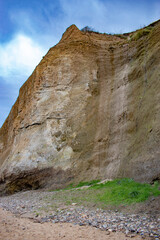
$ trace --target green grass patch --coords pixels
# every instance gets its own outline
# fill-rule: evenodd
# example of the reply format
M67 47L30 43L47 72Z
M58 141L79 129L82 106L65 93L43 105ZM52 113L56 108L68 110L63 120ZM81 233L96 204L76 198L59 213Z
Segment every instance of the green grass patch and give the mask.
M99 180L95 180L88 182L81 182L74 186L73 184L69 186L66 190L60 191L54 191L53 195L51 196L49 202L52 209L52 204L55 209L62 205L67 206L73 203L87 207L94 206L100 208L107 208L113 206L122 206L120 205L126 206L132 204L146 201L149 197L153 196L155 197L160 195L160 183L156 182L152 185L144 183L138 183L131 179L126 178L124 179L118 179L104 183L99 183ZM89 188L80 189L82 186L89 186Z
M104 184L97 184L91 187L92 189L96 190L100 190L100 192L97 196L97 201L100 201L106 204L114 205L125 204L129 204L133 203L142 202L146 200L151 196L156 196L160 195L160 190L158 189L159 185L158 182L153 185L148 184L144 184L136 182L134 180L125 178L127 179L120 179L111 181Z

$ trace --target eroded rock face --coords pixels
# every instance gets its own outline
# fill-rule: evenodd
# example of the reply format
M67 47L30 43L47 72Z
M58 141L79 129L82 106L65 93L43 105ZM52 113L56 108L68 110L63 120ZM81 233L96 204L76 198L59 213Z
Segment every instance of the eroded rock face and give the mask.
M130 177L140 181L150 181L160 178L160 72L160 25L158 21L152 28L149 34L141 37L137 40L131 41L114 36L92 33L83 33L74 25L67 29L59 43L49 51L36 68L33 73L20 89L19 96L8 117L0 130L0 191L12 192L26 188L35 188L47 186L54 187L61 187L71 182L78 182L84 180L124 177Z

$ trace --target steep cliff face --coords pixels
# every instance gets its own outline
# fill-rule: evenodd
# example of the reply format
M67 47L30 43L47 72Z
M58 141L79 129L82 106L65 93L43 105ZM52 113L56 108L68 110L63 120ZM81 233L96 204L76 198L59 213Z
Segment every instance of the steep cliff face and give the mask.
M59 43L49 51L36 68L33 73L20 89L19 96L8 117L0 130L0 190L6 192L12 192L26 188L34 188L47 186L54 187L60 187L72 182L78 182L82 180L124 177L130 177L140 181L150 181L160 178L160 61L160 23L158 22L149 27L147 31L141 30L135 33L128 34L128 38L124 39L120 37L94 33L83 33L74 24L67 29Z

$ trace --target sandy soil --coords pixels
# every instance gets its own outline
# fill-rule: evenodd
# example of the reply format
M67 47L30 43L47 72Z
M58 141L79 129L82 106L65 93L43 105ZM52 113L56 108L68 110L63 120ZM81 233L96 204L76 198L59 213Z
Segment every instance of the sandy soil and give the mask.
M73 240L83 240L81 239L88 240L109 240L107 239L114 240L123 240L130 239L130 237L126 237L123 233L118 233L103 231L100 230L92 227L82 226L73 225L68 223L58 223L54 224L50 223L38 223L34 222L29 219L21 218L19 218L7 211L0 209L0 240L33 240L37 239L39 240L44 239L49 240L53 239L58 240L62 239ZM134 236L136 237L132 238L137 240L142 239L140 236Z

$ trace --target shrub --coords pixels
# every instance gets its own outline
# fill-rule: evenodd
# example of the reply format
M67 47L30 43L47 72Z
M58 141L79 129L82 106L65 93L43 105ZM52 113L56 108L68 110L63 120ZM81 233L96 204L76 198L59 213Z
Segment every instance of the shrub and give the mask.
M83 32L94 32L94 29L92 27L86 26L80 30Z
M151 31L151 29L149 28L146 28L139 30L132 34L134 35L131 36L131 40L135 40L135 41L139 39L144 36L148 35Z

